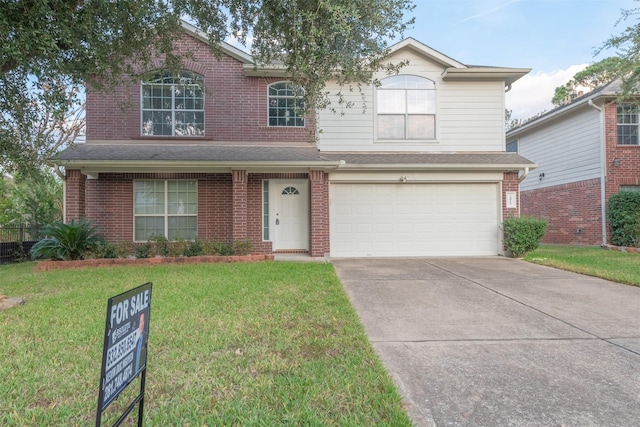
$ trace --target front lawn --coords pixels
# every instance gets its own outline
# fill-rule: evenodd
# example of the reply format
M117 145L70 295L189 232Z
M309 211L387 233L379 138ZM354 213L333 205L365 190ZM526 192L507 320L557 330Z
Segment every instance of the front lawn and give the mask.
M32 273L33 263L0 266L0 294L27 299L27 304L0 312L0 426L93 425L95 421L107 298L149 281L154 282L150 321L145 426L189 425L196 426L233 425L371 425L410 426L397 391L368 342L363 329L330 264L265 262L257 263L98 268ZM134 394L136 381L105 412L102 425L112 425ZM135 425L135 411L126 425Z
M640 286L640 254L606 250L599 247L543 245L526 256L525 260L535 263L580 273L622 283Z

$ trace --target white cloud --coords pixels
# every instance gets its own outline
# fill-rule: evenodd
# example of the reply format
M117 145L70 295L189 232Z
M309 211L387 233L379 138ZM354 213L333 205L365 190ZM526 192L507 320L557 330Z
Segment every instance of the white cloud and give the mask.
M548 73L544 72L531 73L523 77L514 83L511 91L507 92L506 97L506 108L513 111L512 118L517 119L526 119L546 110L547 112L555 107L551 102L556 87L563 85L569 81L575 74L588 66L588 64L581 64L579 65L573 65L564 70L556 70Z

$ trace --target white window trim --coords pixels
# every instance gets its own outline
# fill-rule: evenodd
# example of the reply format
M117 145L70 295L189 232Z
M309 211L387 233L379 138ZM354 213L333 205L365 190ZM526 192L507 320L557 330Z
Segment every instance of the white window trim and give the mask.
M292 86L294 84L290 81L276 81L278 82L273 82L267 85L267 101L266 106L267 126L271 128L275 128L284 129L289 128L300 129L306 127L306 116L298 117L302 119L302 125L287 126L275 125L270 125L270 115L269 113L271 96L269 92L271 87L277 84L288 83ZM300 97L292 96L288 96L280 98L288 98L296 100Z
M167 83L155 83L148 81L144 81L140 80L140 136L145 137L176 138L201 138L205 136L206 122L205 104L206 100L206 95L204 89L202 95L202 109L177 110L175 107L175 91L172 90L172 106L171 110L157 109L144 109L144 86L156 84L159 85ZM196 135L178 135L175 131L175 126L172 126L172 135L167 135L163 134L159 135L154 135L144 134L144 129L145 123L143 117L144 117L144 113L150 111L164 111L171 112L172 122L175 123L175 116L176 112L186 111L187 112L203 112L202 134ZM194 73L194 76L197 76L201 81L201 83L204 87L204 76ZM190 84L189 86L199 86L196 84ZM172 83L171 86L176 85Z
M616 145L620 147L627 147L640 146L640 105L628 102L624 103L618 103L616 107L616 130L617 136L616 141ZM617 109L626 106L634 106L636 110L635 114L636 116L637 123L620 123L618 120L619 115L618 114ZM626 144L620 144L620 127L623 126L631 127L635 125L636 131L636 143Z
M435 97L435 107L436 111L434 114L434 138L416 139L384 139L378 137L378 119L379 115L378 110L378 100L377 93L378 89L376 86L372 86L373 113L374 115L374 144L384 144L403 145L407 146L416 145L424 146L426 144L439 144L439 140L438 136L439 130L439 124L440 114L438 114L439 96L438 84L430 78L414 74L399 74L404 75L417 77L431 81L434 85Z
M139 179L134 180L133 193L133 241L137 243L144 243L150 240L135 240L136 233L135 220L138 217L164 217L164 236L168 238L169 232L169 224L168 217L196 217L196 236L197 234L197 222L198 214L183 214L179 215L173 214L168 214L168 182L175 182L179 181L190 182L194 182L196 186L196 197L198 197L198 181L191 179ZM164 182L164 214L136 214L135 211L136 195L135 186L135 182L146 182L149 181Z
M269 185L269 179L263 179L261 186L261 211L262 231L261 236L263 242L270 242L272 232L271 227L269 223L270 217L269 209L272 202ZM269 201L266 207L265 204L265 185L266 187L266 193L269 194ZM265 230L270 235L265 240ZM265 212L265 207L267 208Z

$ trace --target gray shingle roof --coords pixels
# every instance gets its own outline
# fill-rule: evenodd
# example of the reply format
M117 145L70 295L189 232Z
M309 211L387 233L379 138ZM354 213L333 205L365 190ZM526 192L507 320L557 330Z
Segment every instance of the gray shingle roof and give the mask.
M182 163L188 164L192 162L233 165L235 163L254 163L267 165L312 163L320 166L345 165L437 165L465 165L519 167L534 166L534 164L516 153L494 152L452 153L431 153L403 152L395 153L365 152L319 152L315 146L303 147L235 146L212 145L142 144L88 144L77 145L61 152L57 157L58 163L64 165L103 164L127 162L135 163L162 162L175 164Z

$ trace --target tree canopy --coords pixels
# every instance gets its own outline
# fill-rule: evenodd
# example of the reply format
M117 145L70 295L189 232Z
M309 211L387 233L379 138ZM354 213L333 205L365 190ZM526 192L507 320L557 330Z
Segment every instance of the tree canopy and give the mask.
M123 76L134 77L149 65L156 54L165 56L170 65L178 66L181 58L172 53L173 42L181 35L180 19L185 18L207 34L214 52L220 41L232 36L244 43L251 41L251 53L258 64L280 61L286 66L293 81L304 86L308 107L313 108L325 101L324 84L328 76L335 75L342 85L355 85L370 81L373 72L386 66L384 59L388 43L398 37L414 20L404 17L414 9L411 0L122 0L116 2L100 0L0 0L0 98L0 159L4 168L30 161L21 157L23 141L16 138L16 130L37 126L43 118L34 108L34 93L45 97L50 114L60 121L69 109L68 89L88 82L96 89L107 90L120 82Z
M592 64L583 70L575 74L573 78L563 86L556 87L552 102L556 107L569 102L579 96L579 87L584 87L588 89L592 89L618 78L622 81L622 91L619 95L621 99L637 93L640 83L640 7L630 9L622 10L621 17L616 24L616 27L627 24L618 35L613 35L608 39L596 50L595 56L610 48L615 51L615 56L606 58Z
M583 70L577 72L569 82L562 86L556 87L552 101L553 105L559 106L572 101L580 95L580 88L584 88L592 90L601 85L609 82L623 75L623 70L626 64L626 59L615 57L609 57L588 66Z
M622 78L622 97L637 93L640 80L640 7L636 7L631 9L622 10L622 15L616 25L628 24L618 35L613 35L607 40L603 44L597 52L599 53L607 49L614 49L619 60L614 69L615 73Z

